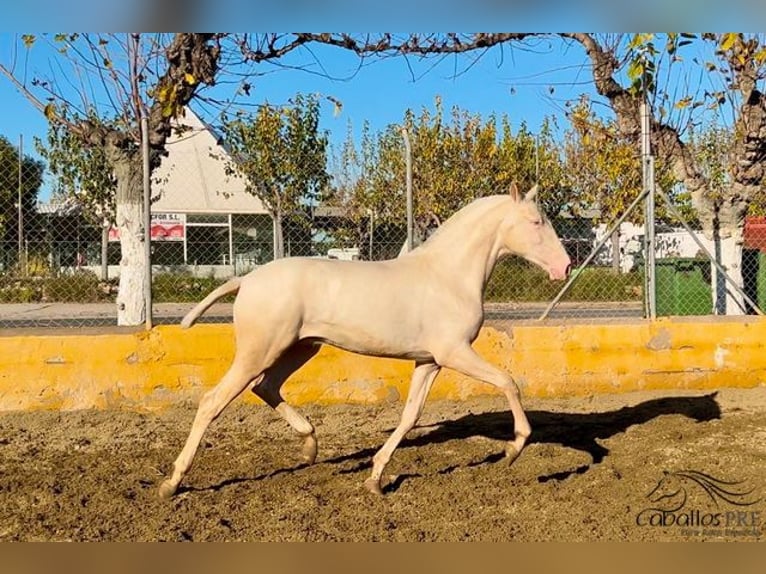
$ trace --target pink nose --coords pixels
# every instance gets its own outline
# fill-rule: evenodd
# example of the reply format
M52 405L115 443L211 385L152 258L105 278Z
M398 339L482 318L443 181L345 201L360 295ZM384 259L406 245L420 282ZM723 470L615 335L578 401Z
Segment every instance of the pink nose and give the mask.
M571 268L571 263L567 263L566 267L554 267L549 269L549 276L551 280L561 280L566 279L569 275Z

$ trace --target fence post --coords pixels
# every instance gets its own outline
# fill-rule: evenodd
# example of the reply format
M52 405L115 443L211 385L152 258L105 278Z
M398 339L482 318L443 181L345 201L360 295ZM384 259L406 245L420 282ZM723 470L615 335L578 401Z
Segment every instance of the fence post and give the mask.
M410 252L414 249L414 227L413 204L412 179L412 158L411 145L407 128L403 126L402 131L405 147L406 175L406 194L407 228L407 251Z
M26 259L24 255L23 220L23 200L22 187L23 181L22 177L23 159L23 134L19 134L18 164L18 184L17 188L18 196L18 260L19 266L22 276L26 276Z
M144 292L145 296L145 314L146 320L145 324L146 330L151 330L153 326L152 301L152 275L151 252L151 191L149 146L148 127L148 119L145 114L142 114L141 121L141 135L143 174L144 230L144 243L146 264Z
M648 108L645 97L641 105L641 121L642 181L644 189L648 190L645 206L645 239L644 243L645 263L645 280L647 315L649 319L656 319L656 282L655 251L656 247L655 234L655 197L654 174L654 159L651 155L650 120Z
M373 259L374 232L374 212L372 209L368 209L369 219L369 251L368 258L371 262Z

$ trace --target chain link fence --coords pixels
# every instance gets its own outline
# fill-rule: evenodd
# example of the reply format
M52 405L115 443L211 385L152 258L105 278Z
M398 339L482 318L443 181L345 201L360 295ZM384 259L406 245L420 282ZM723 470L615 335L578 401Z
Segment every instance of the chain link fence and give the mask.
M279 229L263 202L245 191L244 182L227 174L215 152L217 138L202 124L169 145L169 155L153 178L151 238L154 323L177 323L190 307L231 276L244 274L274 259L276 243L282 241L284 256L356 260L382 260L396 257L406 243L406 223L379 222L372 216L351 218L343 204L310 203L283 215ZM17 152L19 147L6 141L10 156L3 159L0 180L0 329L23 327L72 327L116 325L121 249L117 229L98 221L71 200L37 196L44 167ZM588 320L639 318L646 316L643 245L644 228L625 222L606 240L587 266L578 269L605 235L610 224L595 211L580 217L560 217L553 222L571 258L577 277L548 318ZM656 295L658 316L715 314L717 300L732 293L700 246L684 228L658 225L656 236ZM546 273L516 258L499 262L486 289L486 317L490 320L538 320L563 285L549 280ZM742 289L760 307L766 306L766 218L749 218L745 227L741 265ZM229 321L231 301L223 300L204 317L203 321ZM710 253L717 253L720 247L700 234L698 238ZM755 313L752 304L743 303L746 313Z

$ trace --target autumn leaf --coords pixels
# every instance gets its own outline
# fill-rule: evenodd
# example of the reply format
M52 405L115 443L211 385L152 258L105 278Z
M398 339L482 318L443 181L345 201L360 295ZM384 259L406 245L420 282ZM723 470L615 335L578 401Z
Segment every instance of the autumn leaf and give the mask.
M165 118L173 117L176 112L176 105L174 101L170 101L165 103L162 107L162 116Z
M731 49L734 45L737 39L737 33L727 33L722 35L720 46L721 51L727 51Z
M643 74L645 69L643 63L641 59L637 58L630 62L627 72L628 77L631 81L635 81L639 79Z

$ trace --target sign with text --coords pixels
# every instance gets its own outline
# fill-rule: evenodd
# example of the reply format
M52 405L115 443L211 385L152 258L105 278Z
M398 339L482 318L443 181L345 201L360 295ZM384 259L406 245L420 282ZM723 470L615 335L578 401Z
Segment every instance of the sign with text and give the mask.
M185 237L185 229L186 219L185 214L161 213L153 213L151 216L151 241L183 241ZM109 241L119 241L119 229L113 226L109 231Z

